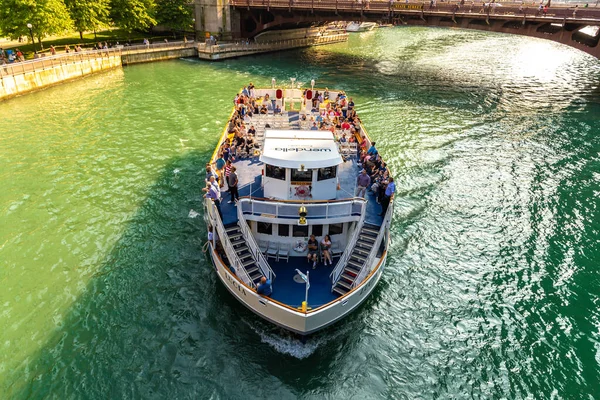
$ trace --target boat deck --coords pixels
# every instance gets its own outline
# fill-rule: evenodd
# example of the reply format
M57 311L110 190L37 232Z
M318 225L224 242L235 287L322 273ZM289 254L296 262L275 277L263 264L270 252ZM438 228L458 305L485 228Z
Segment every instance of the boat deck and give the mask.
M272 285L273 291L271 298L285 304L296 308L300 307L305 298L306 283L297 275L296 268L305 274L309 270L309 277L310 285L308 297L308 303L309 307L314 308L324 305L340 297L331 291L332 285L329 275L335 266L339 257L334 258L334 264L325 266L320 262L316 268L312 270L312 263L308 262L306 257L290 257L289 262L284 260L278 261L274 261L270 260L269 264L277 276Z
M264 192L261 186L261 178L264 166L264 163L260 161L258 155L246 158L238 158L232 163L236 168L239 182L238 186L240 197L249 196L259 198L264 198ZM360 171L357 162L356 153L346 155L346 161L338 167L338 179L340 186L340 190L338 190L336 199L340 200L354 197L356 186L356 179ZM384 217L378 215L381 211L381 206L377 204L375 195L371 191L367 191L366 197L367 201L365 222L380 227ZM221 207L225 225L229 225L238 221L237 212L237 207L233 204L228 204L230 197L228 193L223 189ZM291 111L286 113L283 123L276 129L300 129L299 118L298 112ZM260 116L255 116L251 124L255 125L257 132L257 138L264 136L264 127L257 123L261 118Z

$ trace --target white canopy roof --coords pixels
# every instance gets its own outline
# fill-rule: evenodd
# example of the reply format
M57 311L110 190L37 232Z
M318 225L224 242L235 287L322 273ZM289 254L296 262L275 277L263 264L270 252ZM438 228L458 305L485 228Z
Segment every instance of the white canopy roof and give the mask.
M328 167L337 165L343 162L333 135L330 131L322 131L310 130L306 131L294 130L267 130L265 133L265 139L263 152L259 159L264 163L284 168L300 169L302 164L307 169L314 169Z

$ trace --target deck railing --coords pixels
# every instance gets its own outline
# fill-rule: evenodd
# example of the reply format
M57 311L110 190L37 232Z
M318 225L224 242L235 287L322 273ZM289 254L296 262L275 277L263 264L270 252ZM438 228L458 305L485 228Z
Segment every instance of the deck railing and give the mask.
M341 275L347 263L350 258L360 234L365 218L365 213L362 213L360 219L350 240L347 245L345 250L337 264L335 268L330 274L332 285L336 285L335 284Z
M352 284L352 288L357 287L365 278L371 271L372 264L378 252L382 242L387 234L393 210L393 198L392 198L382 223L381 228L374 244L365 262L356 278Z
M340 218L353 216L358 217L364 215L366 204L366 200L362 198L354 198L347 200L318 201L314 202L291 201L282 202L244 198L238 203L238 207L244 215L250 215L260 217L292 219L299 219L298 212L300 206L307 207L307 220L316 219Z
M242 262L238 257L221 220L214 204L211 199L205 199L205 203L210 222L216 229L230 264L235 270L236 275L249 287L256 288L256 286L243 266Z
M251 252L255 257L255 259L264 276L271 280L276 277L276 275L265 258L260 249L251 231L250 230L240 206L244 201L249 201L249 199L240 199L238 203L238 208L237 212L238 216L238 224L245 240L247 241L248 247Z

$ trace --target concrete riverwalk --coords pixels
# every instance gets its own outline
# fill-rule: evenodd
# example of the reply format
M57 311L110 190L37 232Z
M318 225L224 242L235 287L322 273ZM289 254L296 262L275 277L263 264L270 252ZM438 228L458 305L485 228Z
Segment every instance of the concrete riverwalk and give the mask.
M162 43L151 45L130 46L99 50L67 53L20 62L0 65L0 101L22 94L99 72L128 65L187 57L197 57L204 60L214 61L250 55L317 45L330 44L347 40L347 34L343 33L298 39L283 40L261 43L234 42L215 44L198 43L194 41Z

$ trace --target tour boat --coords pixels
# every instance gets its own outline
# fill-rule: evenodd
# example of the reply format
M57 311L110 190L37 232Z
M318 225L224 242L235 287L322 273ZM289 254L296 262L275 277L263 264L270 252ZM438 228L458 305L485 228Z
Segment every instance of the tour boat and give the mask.
M340 320L357 308L373 291L382 276L390 242L390 226L393 207L393 195L387 198L389 205L385 213L372 191L367 190L365 197L355 197L357 178L362 169L358 164L358 141L364 140L362 147L371 148L371 140L361 123L350 130L316 130L311 121L329 110L328 99L316 105L312 102L317 90L279 89L274 87L270 89L253 89L254 97L271 108L281 108L282 114L253 115L247 125L256 128L254 147L237 154L232 164L236 170L240 199L229 204L230 196L222 187L220 206L210 198L205 198L205 219L209 233L208 251L218 277L235 298L260 317L285 329L304 336L322 329ZM220 150L234 139L226 126L211 160L212 165L218 164ZM308 240L314 234L319 244L316 251L317 265L307 257L309 250ZM324 264L326 247L332 257L333 264ZM344 92L327 91L332 102ZM270 295L261 294L261 285L270 284ZM331 245L321 244L325 235L330 235ZM342 135L356 140L340 141Z
M346 31L349 32L361 32L370 31L377 27L378 25L377 23L371 22L350 22L346 27Z

